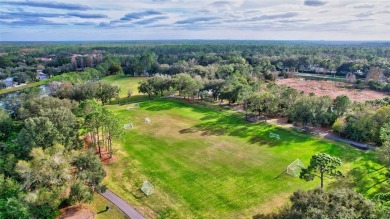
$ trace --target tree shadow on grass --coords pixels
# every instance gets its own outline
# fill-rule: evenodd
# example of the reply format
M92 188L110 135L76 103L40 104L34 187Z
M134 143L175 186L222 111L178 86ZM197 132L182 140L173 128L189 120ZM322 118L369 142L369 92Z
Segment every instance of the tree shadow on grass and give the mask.
M345 143L327 139L320 139L317 141L324 141L334 145L334 146L321 149L320 152L325 153L332 154L330 155L338 157L343 160L341 161L344 162L354 162L352 163L361 162L372 162L376 164L378 164L382 163L378 158L378 157L375 151L369 150L364 150L358 149L349 145Z
M337 179L336 181L330 183L329 186L331 188L355 188L357 192L361 193L366 194L370 197L379 192L390 192L390 181L386 174L389 174L389 170L387 168L377 165L373 165L372 162L366 161L362 161L365 162L361 166L353 168L353 169L346 173L344 173L345 177Z
M155 100L152 104L144 104L147 106L141 108L145 108L143 109L150 111L161 111L173 109L178 107L176 103L168 101L159 101Z
M142 199L146 197L147 197L143 191L142 192L141 188L139 188L132 191L133 198L134 197L137 199Z
M107 105L128 105L136 103L148 101L153 100L153 98L148 98L148 96L146 95L142 95L138 94L140 95L134 95L130 97L130 99L126 97L123 97L119 98L119 101L115 99L111 99Z
M102 210L96 213L99 214L104 213L108 211L108 209L103 209L105 210Z
M188 102L182 99L172 99L160 98L156 97L159 99L148 99L154 101L144 101L143 105L145 110L154 111L160 111L169 110L175 108L191 108L191 110L195 112L206 113L213 112L207 108L196 103Z
M212 112L214 113L209 113L200 119L202 121L212 120L220 118L221 115L217 113Z
M318 141L318 145L323 145L325 141L315 136L295 130L287 130L284 128L278 128L275 126L263 122L253 123L245 121L243 114L223 109L219 111L208 106L205 106L201 104L188 102L182 99L159 99L154 101L148 102L143 106L144 109L154 111L160 111L176 108L189 108L194 112L204 115L199 119L203 122L190 128L185 129L178 131L182 134L187 134L201 132L201 136L224 136L233 136L243 138L247 138L249 143L270 146L280 146L299 143L304 147L306 142L315 140ZM339 146L337 142L330 141L334 146L323 147L320 151L324 153L328 153L333 155L342 157L343 161L355 161L357 156L361 155L362 151L346 146ZM270 133L274 133L280 136L279 140L270 137ZM371 152L363 152L367 154ZM365 156L368 161L368 156ZM340 145L344 145L342 142Z
M206 115L210 118L214 118L212 120L208 120L190 128L180 130L179 133L184 134L188 134L200 132L202 136L231 136L248 139L248 142L252 144L266 145L271 147L276 146L281 146L293 143L303 143L311 139L294 135L294 134L285 130L279 129L274 126L263 123L250 123L243 120L234 115L224 115L220 116L212 115ZM270 133L276 134L280 136L279 140L275 138L270 137Z

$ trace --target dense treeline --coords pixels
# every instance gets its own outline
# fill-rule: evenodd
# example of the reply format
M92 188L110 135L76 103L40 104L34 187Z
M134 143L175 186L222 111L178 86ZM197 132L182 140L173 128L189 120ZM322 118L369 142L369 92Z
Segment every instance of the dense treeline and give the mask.
M116 86L112 86L108 84L101 81L90 81L74 84L68 81L64 81L60 82L58 81L54 81L49 83L48 87L49 91L52 96L57 97L61 99L69 99L79 101L79 102L84 100L91 99L95 99L100 100L103 105L113 98L118 98L119 88Z
M38 80L34 77L36 70L41 70L49 76L53 76L76 70L81 70L87 67L96 67L105 60L111 60L111 64L115 63L116 68L112 64L107 68L118 69L109 73L120 72L122 67L125 74L136 75L147 73L152 74L158 73L171 75L184 72L188 67L192 67L201 74L227 64L245 64L252 67L252 71L270 74L275 71L284 73L291 71L345 75L351 72L359 78L365 78L372 67L378 67L385 77L390 77L390 66L389 62L390 50L390 44L383 42L374 43L354 42L300 42L288 41L284 42L262 41L181 41L141 42L62 43L49 43L45 44L37 43L26 44L22 43L2 44L0 59L0 79L9 76L14 76L19 83ZM381 84L371 84L371 88L382 90L385 85Z
M113 114L96 102L93 98L99 98L99 95L78 97L75 101L62 96L61 99L51 96L42 97L38 89L33 89L8 98L4 102L4 110L0 110L0 218L54 218L58 213L59 206L63 206L92 201L94 191L104 191L105 187L102 183L105 174L100 161L95 152L102 158L103 150L108 154L108 158L112 157L112 141L121 135L122 129L118 120ZM100 82L86 82L88 83L111 87ZM87 136L91 141L85 141ZM96 89L102 89L98 85Z
M103 60L103 57L89 65L85 65L81 68L78 68L79 64L71 63L70 54L57 56L51 62L40 62L34 58L35 62L29 63L19 61L12 67L5 67L5 69L0 68L0 80L4 80L8 77L12 77L14 82L21 85L22 83L39 81L38 71L41 71L46 74L46 77L51 78L48 80L65 81L71 81L71 83L89 80L95 80L108 75L122 72L122 68L118 65L119 61L114 58L108 57ZM2 61L7 58L7 55L0 55L0 66ZM5 88L5 84L0 81L0 89ZM80 56L76 59L79 60ZM54 63L60 63L58 64L52 64Z
M290 55L300 54L307 55L313 55L321 53L327 54L344 55L348 57L364 58L368 55L372 55L380 57L390 57L389 43L385 42L337 42L303 41L126 41L119 41L117 42L95 42L91 43L83 42L64 42L60 43L54 42L2 43L2 52L11 53L17 51L28 52L35 56L43 56L49 54L55 54L60 52L69 53L87 53L93 50L101 50L116 54L121 54L142 53L146 50L152 51L159 55L162 54L175 54L204 52L205 53L218 53L242 51L252 51L263 55L272 56L281 54Z
M361 195L352 190L347 189L343 189L327 192L319 188L317 189L307 191L299 190L289 198L292 203L291 207L284 206L278 213L267 214L269 215L260 214L252 217L255 219L285 219L308 218L364 218L368 219L381 218L386 218L389 214L389 210L387 206L382 210L377 211L374 203L366 199Z

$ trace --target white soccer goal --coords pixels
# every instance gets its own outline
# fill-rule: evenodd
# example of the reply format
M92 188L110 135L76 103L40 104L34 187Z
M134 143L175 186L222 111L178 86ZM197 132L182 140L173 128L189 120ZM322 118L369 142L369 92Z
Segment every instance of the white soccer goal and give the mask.
M126 110L132 110L130 109L140 108L140 107L139 103L137 103L127 106Z
M134 127L132 121L131 123L125 124L124 125L124 129L127 130L132 129Z
M150 182L146 181L145 181L142 186L141 189L145 194L146 195L148 196L154 193L154 187Z
M304 164L298 159L296 159L296 160L289 165L288 165L286 170L287 174L288 174L295 177L300 175L300 173L303 167L304 168L305 168Z
M150 124L151 123L151 119L148 117L146 117L145 120L145 124Z
M280 140L280 135L276 134L271 132L269 135L270 138L273 138L277 140Z

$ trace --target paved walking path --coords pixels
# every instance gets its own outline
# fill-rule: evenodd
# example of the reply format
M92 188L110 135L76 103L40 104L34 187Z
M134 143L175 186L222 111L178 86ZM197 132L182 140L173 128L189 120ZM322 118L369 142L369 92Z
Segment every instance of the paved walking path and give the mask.
M340 141L347 143L351 146L362 150L376 149L377 148L371 145L361 143L347 139L339 137L334 135L329 134L321 135L321 134L319 135L324 137L325 138Z
M123 211L126 215L132 219L145 219L143 216L130 205L118 196L109 190L107 189L104 193L100 193L100 194Z
M308 130L295 126L291 124L281 124L273 121L269 121L272 123L277 125L295 129L298 130L315 135L317 135L324 138L329 139L336 141L340 141L348 144L353 147L363 150L375 149L377 147L375 147L371 145L362 143L348 139L340 137L332 133L332 131L312 131Z

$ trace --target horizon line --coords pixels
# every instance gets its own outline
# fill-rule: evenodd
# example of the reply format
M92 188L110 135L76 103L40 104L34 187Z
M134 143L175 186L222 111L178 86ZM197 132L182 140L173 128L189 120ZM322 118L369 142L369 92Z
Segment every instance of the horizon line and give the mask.
M308 40L304 39L296 39L292 40L288 39L283 40L279 39L137 39L123 40L112 39L108 40L0 40L0 43L24 42L134 42L138 41L139 42L154 42L158 41L162 42L167 41L233 41L250 41L259 42L263 41L284 42L390 42L390 40L352 40L354 39L346 40L335 40L313 39Z

